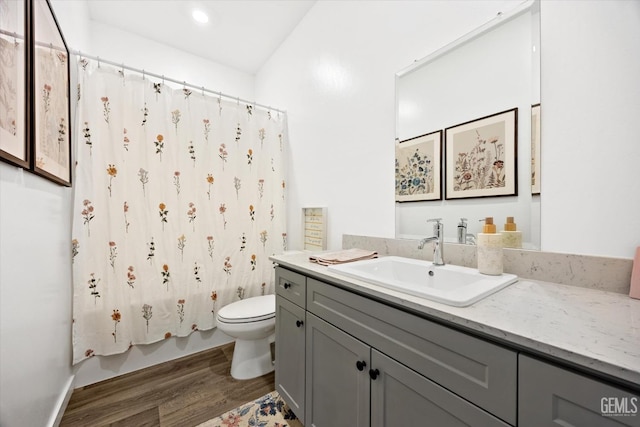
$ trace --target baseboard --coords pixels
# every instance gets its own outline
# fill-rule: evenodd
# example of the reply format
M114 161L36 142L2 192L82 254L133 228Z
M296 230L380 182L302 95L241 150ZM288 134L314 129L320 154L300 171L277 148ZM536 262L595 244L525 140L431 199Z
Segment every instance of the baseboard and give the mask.
M72 375L68 380L65 387L59 397L55 407L48 424L49 427L58 427L60 424L65 411L73 392L74 388L75 379L75 375Z

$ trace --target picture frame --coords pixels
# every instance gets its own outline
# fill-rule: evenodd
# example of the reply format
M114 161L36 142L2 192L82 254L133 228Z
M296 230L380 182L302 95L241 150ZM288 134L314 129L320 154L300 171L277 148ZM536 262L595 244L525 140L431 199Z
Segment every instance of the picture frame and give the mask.
M30 162L29 136L27 114L30 99L29 90L27 53L30 40L27 7L27 0L0 0L0 65L0 119L0 160L22 168L29 168Z
M302 207L302 222L303 250L319 251L327 249L327 207Z
M70 128L70 80L69 51L52 8L49 1L32 1L32 35L34 41L31 45L33 102L31 106L33 121L31 128L33 133L31 140L31 169L35 173L61 185L71 186L71 169L72 171Z
M517 126L518 108L508 110L456 125L445 129L445 161L446 199L458 199L517 195Z
M427 201L442 200L442 146L443 130L436 131L401 141L396 141L395 150L395 202Z
M536 104L531 106L531 191L532 195L539 195L541 190L541 115L540 104Z

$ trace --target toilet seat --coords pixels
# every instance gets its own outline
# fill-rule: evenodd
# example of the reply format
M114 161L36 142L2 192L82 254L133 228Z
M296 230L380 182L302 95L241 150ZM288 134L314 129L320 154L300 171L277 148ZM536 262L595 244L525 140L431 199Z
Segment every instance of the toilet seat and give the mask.
M258 322L271 319L275 317L275 295L265 295L263 296L253 297L238 301L225 306L218 311L217 317L219 321L230 324L249 323Z

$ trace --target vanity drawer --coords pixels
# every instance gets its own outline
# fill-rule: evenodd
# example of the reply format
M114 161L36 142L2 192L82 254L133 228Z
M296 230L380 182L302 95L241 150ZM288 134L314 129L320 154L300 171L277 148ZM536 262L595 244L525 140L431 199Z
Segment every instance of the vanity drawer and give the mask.
M276 281L276 294L285 298L303 308L305 307L306 282L306 278L305 276L283 268L281 267L276 267L275 277Z
M492 343L471 336L331 285L309 278L307 282L307 310L348 333L357 337L366 343L438 384L484 409L512 425L516 425L517 369L517 353Z

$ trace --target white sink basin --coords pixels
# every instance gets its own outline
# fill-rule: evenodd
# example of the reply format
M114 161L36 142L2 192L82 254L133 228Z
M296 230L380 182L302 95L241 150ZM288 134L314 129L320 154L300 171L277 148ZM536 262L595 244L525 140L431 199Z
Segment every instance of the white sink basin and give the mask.
M504 274L497 276L492 276L481 274L475 269L452 265L434 266L431 262L400 257L389 256L368 260L329 266L328 270L390 289L449 305L463 307L474 303L499 290L517 281L517 276L512 274Z

